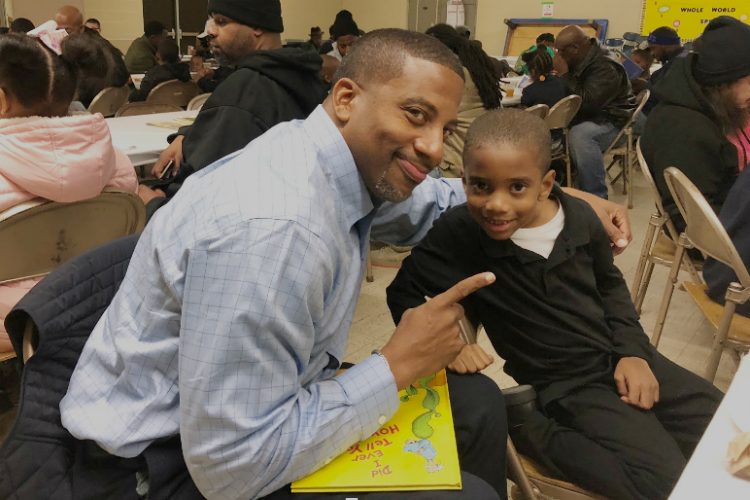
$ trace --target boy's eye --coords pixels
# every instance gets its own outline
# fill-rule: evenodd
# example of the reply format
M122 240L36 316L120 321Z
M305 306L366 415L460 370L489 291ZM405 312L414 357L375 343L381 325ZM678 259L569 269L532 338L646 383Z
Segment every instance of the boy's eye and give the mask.
M487 183L483 181L479 180L477 181L472 181L470 184L476 192L477 191L487 191L489 187Z
M511 192L516 193L521 193L525 191L527 187L525 184L518 182L514 182L516 183L511 184Z

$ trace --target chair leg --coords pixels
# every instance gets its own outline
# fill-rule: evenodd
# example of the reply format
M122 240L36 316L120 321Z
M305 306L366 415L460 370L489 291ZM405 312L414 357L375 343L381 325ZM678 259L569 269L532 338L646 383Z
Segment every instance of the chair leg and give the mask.
M366 281L368 282L372 282L374 281L374 277L370 250L368 250L366 269Z
M509 435L507 441L507 451L508 467L511 478L519 488L527 500L538 500L537 490L532 485L524 469L514 445Z
M651 342L654 347L658 349L658 346L667 314L673 293L678 281L678 276L680 268L680 263L685 252L686 237L683 233L679 239L677 249L673 263L670 270L669 279L667 284L665 290Z
M563 128L564 140L565 154L566 170L567 180L566 178L567 187L573 187L572 182L572 172L570 152L569 141L569 137L568 139L569 132L567 127Z
M660 219L656 214L652 214L645 239L641 250L641 254L638 263L631 291L631 300L635 303L643 284L643 275L651 248L653 244L654 236L656 233L657 226L654 221Z
M627 174L626 178L624 182L627 186L628 204L628 208L632 209L634 205L633 202L633 162L634 164L633 145L632 134L629 133L627 140L627 163L626 167L627 169Z
M642 288L639 292L639 294L635 302L636 310L640 316L643 304L650 282L655 265L653 262L648 262L646 267L646 271L643 280L642 284Z
M686 252L683 264L684 264L687 270L691 276L693 283L698 284L705 284L704 280L695 267L690 257L689 257Z
M714 339L711 352L708 361L704 377L708 381L713 383L723 351L728 332L735 312L736 304L730 300L727 300L724 307Z

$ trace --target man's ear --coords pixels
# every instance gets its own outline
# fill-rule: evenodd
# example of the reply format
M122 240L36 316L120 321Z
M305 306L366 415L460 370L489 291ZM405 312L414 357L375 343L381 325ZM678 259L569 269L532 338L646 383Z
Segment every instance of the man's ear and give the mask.
M331 91L331 95L333 106L333 110L339 121L345 124L350 120L355 99L359 96L362 90L354 81L348 78L341 78L336 83Z
M555 182L556 173L552 168L543 176L542 183L542 188L537 201L543 201L547 199L550 195Z
M8 115L11 111L12 107L12 103L8 95L4 89L0 88L0 117L4 117Z

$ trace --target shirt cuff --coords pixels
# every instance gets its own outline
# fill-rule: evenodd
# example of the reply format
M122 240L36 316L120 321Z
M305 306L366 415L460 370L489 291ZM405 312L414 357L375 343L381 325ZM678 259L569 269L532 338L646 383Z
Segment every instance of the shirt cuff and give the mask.
M339 383L357 412L361 431L359 442L369 437L390 419L396 412L400 404L395 380L391 371L381 356L373 355L333 379Z

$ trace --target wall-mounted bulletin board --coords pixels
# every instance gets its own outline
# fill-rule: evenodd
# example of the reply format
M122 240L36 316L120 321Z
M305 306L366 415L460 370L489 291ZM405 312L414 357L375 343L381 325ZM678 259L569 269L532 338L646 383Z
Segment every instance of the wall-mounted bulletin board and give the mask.
M644 8L641 34L647 35L656 28L663 26L668 26L674 28L685 42L690 41L700 35L709 21L714 18L723 15L734 17L748 24L750 17L750 0L644 0Z
M536 38L543 33L551 33L556 36L566 26L572 24L581 26L586 33L593 38L597 38L603 42L606 37L609 20L603 19L504 19L505 24L509 27L503 56L517 56L522 52L535 44Z

